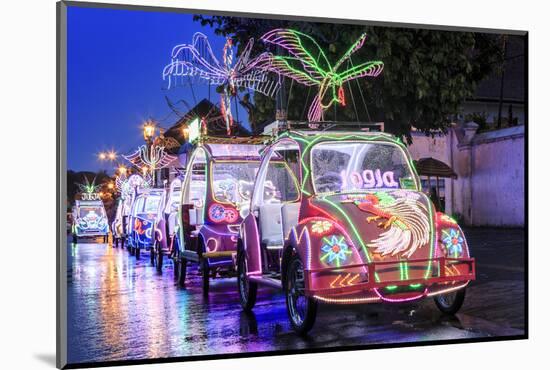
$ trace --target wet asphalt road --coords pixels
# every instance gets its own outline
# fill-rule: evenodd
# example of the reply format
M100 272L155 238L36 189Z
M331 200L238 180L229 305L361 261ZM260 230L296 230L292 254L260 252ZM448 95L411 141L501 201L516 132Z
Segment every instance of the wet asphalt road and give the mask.
M355 345L514 335L524 334L524 241L523 230L485 229L466 229L471 252L477 261L477 280L469 286L464 306L458 315L451 318L441 316L431 299L399 305L377 304L346 306L320 304L316 325L306 339L294 334L288 323L283 295L274 289L260 288L253 316L243 313L238 302L235 277L212 280L209 297L203 298L199 273L192 267L186 288L178 288L173 279L173 265L166 262L161 275L150 265L148 255L144 253L138 262L125 250L117 249L91 241L68 245L68 363L138 359L311 348L322 348Z

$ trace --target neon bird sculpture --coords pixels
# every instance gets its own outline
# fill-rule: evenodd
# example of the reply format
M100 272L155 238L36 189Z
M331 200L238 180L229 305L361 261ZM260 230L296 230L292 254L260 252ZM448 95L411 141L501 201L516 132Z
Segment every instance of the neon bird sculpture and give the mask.
M367 36L363 34L334 65L330 64L324 52L316 41L310 36L295 30L287 29L274 29L261 37L261 41L279 46L287 50L291 56L284 56L276 55L263 67L278 74L292 79L297 82L306 86L317 86L319 90L308 111L308 121L313 122L322 120L324 111L334 104L338 103L345 106L345 96L343 84L354 79L365 77L376 77L383 71L383 61L368 61L355 66L351 62L351 56L363 46ZM352 64L350 68L343 71L339 70L347 63Z
M379 192L372 194L368 194L363 201L356 203L357 207L362 211L371 213L373 215L366 218L367 223L374 221L380 221L377 226L384 230L378 238L370 241L367 245L370 248L374 248L376 252L383 256L389 255L393 256L399 254L407 258L411 257L418 248L429 242L429 236L430 224L427 216L428 210L425 205L420 202L418 194L408 193L398 197L393 197L400 191L390 194L383 192Z
M223 49L222 64L216 57L207 38L204 34L198 32L194 34L192 44L183 44L175 46L172 51L172 62L163 69L163 80L168 79L168 87L169 89L178 78L189 77L196 77L206 81L211 85L223 85L223 92L221 96L221 110L225 120L228 135L230 135L233 124L233 117L231 109L231 102L236 96L238 88L246 88L272 98L280 87L279 80L269 80L267 68L271 59L271 54L266 52L262 53L256 57L252 58L250 56L254 42L251 38L239 57L235 60L233 52L233 42L231 38L227 38Z

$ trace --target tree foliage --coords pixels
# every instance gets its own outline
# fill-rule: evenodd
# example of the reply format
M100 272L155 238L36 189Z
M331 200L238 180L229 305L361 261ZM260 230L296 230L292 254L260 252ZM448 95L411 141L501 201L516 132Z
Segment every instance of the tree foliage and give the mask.
M325 113L325 119L344 121L384 121L387 131L410 139L410 132L412 127L425 132L436 130L446 130L454 115L458 114L462 103L474 94L477 83L500 67L503 58L498 36L479 33L337 24L216 16L209 17L197 15L193 18L203 25L213 27L216 34L232 37L240 50L250 38L259 40L262 35L273 28L292 28L311 35L324 49L331 63L336 61L364 31L368 34L367 40L362 49L352 57L354 65L366 60L380 60L384 62L384 72L375 79L363 78L344 85L347 106L338 106ZM307 113L307 108L316 94L315 87L309 88L285 79L281 96L282 106L287 108L288 120L305 120ZM276 102L259 94L253 94L253 105L249 101L247 110L252 113L257 131L275 119ZM256 41L255 52L260 52L267 49L274 53L282 51Z

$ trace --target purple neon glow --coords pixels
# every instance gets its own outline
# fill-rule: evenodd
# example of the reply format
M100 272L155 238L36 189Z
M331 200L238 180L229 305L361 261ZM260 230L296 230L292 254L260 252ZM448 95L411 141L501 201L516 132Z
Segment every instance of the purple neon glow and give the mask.
M269 97L273 97L280 87L279 79L268 79L268 68L271 58L271 54L265 52L253 58L250 57L254 42L253 38L249 40L240 56L234 61L233 54L233 45L232 40L228 38L223 48L222 63L215 57L207 37L203 33L198 32L194 34L192 44L181 44L172 49L172 61L163 70L163 80L168 79L168 88L172 87L172 83L183 77L196 77L212 85L224 85L224 90L221 97L221 104L229 134L233 120L231 110L231 102L235 97L237 89L241 87L258 92Z

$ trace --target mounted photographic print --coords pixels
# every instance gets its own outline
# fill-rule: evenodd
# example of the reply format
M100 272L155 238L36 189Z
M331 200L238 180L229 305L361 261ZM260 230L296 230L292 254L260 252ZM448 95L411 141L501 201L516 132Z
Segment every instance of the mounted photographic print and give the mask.
M285 16L72 2L58 2L58 356L58 367L66 368L335 351L527 338L526 304L527 242L526 223L527 31L457 28Z

